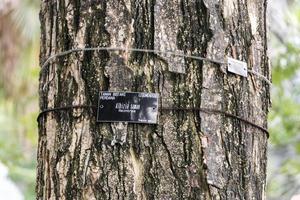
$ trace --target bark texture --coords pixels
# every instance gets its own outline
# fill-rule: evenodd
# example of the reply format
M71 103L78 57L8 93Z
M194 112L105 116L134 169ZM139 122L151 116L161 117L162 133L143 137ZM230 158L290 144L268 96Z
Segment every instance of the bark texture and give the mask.
M145 200L162 199L265 199L267 135L260 130L237 120L218 114L183 111L160 111L158 125L149 125L96 123L96 111L92 109L73 109L75 110L51 112L40 118L39 127L38 170L36 191L38 199L140 199ZM266 37L266 0L222 0L178 0L174 1L156 0L91 0L87 1L75 0L48 0L42 2L40 15L41 25L41 49L40 60L41 64L51 55L74 48L104 46L169 50L222 60L229 56L246 61L249 68L269 77L270 70L268 65ZM117 90L160 93L160 107L202 107L222 110L250 120L261 126L267 127L267 116L269 105L269 86L259 78L251 75L245 78L230 73L224 74L225 67L189 59L183 59L156 54L131 52L89 51L91 52L77 52L55 59L40 76L40 109L82 104L87 105L97 105L98 91ZM117 130L128 137L124 144L111 145ZM170 71L185 72L176 73Z

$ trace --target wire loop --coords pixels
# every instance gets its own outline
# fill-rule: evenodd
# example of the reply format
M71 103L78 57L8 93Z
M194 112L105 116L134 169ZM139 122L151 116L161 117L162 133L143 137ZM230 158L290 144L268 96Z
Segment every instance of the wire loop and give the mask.
M227 64L227 62L203 57L195 55L188 55L180 53L178 53L170 51L165 51L150 49L129 48L115 47L88 47L84 48L77 48L68 50L63 52L57 53L49 57L44 63L41 68L41 72L42 74L46 67L53 59L70 54L74 52L87 51L123 51L142 52L147 53L164 54L172 56L176 56L180 57L189 58L196 60L204 61L220 65ZM266 82L267 84L272 85L271 81L266 77L252 70L248 70L248 72L260 78Z
M64 56L70 54L74 52L87 51L127 51L140 52L149 53L162 54L187 58L190 58L196 60L204 61L220 65L227 64L227 62L216 60L195 55L189 55L168 51L164 51L149 49L128 48L116 47L89 47L85 48L80 48L72 49L52 55L45 61L41 68L41 74L45 70L46 66L53 60L58 57ZM162 111L195 111L208 113L215 114L222 114L226 116L243 122L257 128L266 133L266 134L269 139L269 133L267 129L241 117L220 110L205 108L191 108L167 107L163 107L159 109ZM96 110L97 106L90 105L74 105L72 106L68 106L53 108L46 109L40 112L37 119L38 121L45 114L51 112L81 108L85 108L86 109L91 108ZM252 70L248 70L249 73L254 75L265 81L267 84L272 85L271 81L266 77Z
M158 110L163 111L187 111L191 112L192 111L203 112L213 114L221 114L227 117L228 117L241 121L254 127L259 129L265 133L266 133L268 139L269 137L269 133L267 129L248 120L230 113L225 112L221 110L214 109L208 108L190 108L172 107L162 107ZM68 106L53 108L46 109L40 112L37 118L38 123L40 119L43 115L44 115L50 112L63 111L63 110L80 109L97 109L97 106L91 105L74 105L72 106Z

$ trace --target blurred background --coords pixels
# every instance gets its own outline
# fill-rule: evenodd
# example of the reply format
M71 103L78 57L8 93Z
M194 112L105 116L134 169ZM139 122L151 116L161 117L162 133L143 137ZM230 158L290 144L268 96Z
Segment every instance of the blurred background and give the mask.
M36 119L38 112L38 86L39 64L38 58L39 54L39 0L0 0L0 196L12 200L26 199L30 200L35 199L35 178L37 135L37 126ZM300 68L300 0L269 0L268 19L269 23L269 52L272 65L273 86L272 91L272 109L269 116L270 139L269 146L267 189L267 196L269 200L289 200L295 195L300 194Z
M38 62L39 50L39 0L0 0L0 198L6 200L35 199L35 177L36 159L37 137L37 128L36 117L38 113L38 86L39 66Z

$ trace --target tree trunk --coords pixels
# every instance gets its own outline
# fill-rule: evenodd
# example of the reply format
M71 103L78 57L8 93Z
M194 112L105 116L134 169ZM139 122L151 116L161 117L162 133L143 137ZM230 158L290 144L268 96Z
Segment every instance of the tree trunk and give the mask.
M73 105L97 105L99 91L119 90L141 92L155 92L160 94L160 104L159 123L155 125L127 124L119 129L128 136L125 143L112 145L115 130L119 124L96 123L96 110L92 108L78 108L49 112L39 117L39 134L37 188L37 199L201 199L265 199L267 135L260 129L244 122L220 113L203 112L192 110L164 110L165 107L203 108L216 109L239 116L267 128L267 116L269 105L269 85L258 77L249 74L247 78L224 72L225 66L186 58L170 57L160 54L125 51L78 51L53 59L40 76L40 110ZM176 1L154 0L96 0L84 1L51 0L42 2L40 15L41 25L41 49L40 60L42 64L53 54L75 48L105 46L165 50L188 54L193 54L218 60L226 60L227 55L247 62L249 68L269 78L270 71L267 55L266 24L266 0L253 0L249 1L235 0L212 1L208 0L184 0Z

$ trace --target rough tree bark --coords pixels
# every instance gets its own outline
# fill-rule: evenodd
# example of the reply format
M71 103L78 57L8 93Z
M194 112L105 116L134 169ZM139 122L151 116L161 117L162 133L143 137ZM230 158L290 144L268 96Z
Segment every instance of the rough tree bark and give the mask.
M39 134L37 188L37 199L203 199L265 199L267 136L263 131L243 122L218 114L190 111L160 111L158 125L144 125L130 124L122 129L127 135L127 141L122 145L111 145L115 124L103 123L96 123L96 111L92 109L74 109L62 111L50 112L42 116L39 121ZM227 55L247 62L249 68L269 77L270 70L267 55L266 24L266 0L225 0L221 1L209 0L180 0L176 1L154 0L91 0L87 1L73 0L43 0L41 6L41 47L40 60L41 64L51 55L74 48L106 46L168 50L189 54L194 54L224 61ZM229 73L225 74L223 66L187 59L172 58L157 54L130 52L89 51L91 52L76 52L54 59L40 76L40 109L82 104L87 105L97 105L98 91L117 90L160 93L160 107L202 107L222 110L250 120L261 126L267 127L267 116L269 105L269 86L258 77L250 75L246 78ZM173 73L169 69L180 71L185 68L185 74Z

